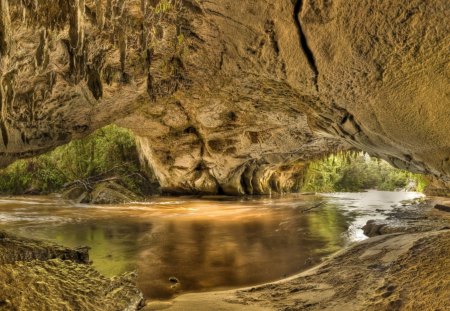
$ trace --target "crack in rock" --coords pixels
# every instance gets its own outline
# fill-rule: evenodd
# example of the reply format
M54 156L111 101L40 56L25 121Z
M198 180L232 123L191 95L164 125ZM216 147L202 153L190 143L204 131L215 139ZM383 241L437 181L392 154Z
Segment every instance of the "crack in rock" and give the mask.
M298 33L300 44L301 49L302 49L310 67L314 75L313 78L313 82L317 91L319 90L318 79L319 73L314 55L308 44L306 37L301 24L300 17L300 13L302 10L303 4L303 0L298 0L295 2L293 16L294 20Z

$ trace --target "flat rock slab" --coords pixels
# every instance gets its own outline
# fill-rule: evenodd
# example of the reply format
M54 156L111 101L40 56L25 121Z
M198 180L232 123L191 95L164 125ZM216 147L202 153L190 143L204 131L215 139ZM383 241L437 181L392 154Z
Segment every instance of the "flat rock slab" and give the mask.
M45 260L58 258L64 260L69 260L78 263L88 264L89 260L88 247L81 247L74 249L64 247L54 244L42 241L18 237L0 230L0 265L9 264L19 261Z

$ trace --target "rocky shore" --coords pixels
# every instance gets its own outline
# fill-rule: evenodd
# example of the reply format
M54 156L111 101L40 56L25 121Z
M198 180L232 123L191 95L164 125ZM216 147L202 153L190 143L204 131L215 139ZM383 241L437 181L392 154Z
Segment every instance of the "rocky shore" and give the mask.
M129 311L136 310L142 305L143 295L135 285L135 273L130 273L107 279L89 265L88 248L71 249L45 242L17 237L8 233L0 231L0 310L10 311L49 310L87 310L94 311L125 310Z

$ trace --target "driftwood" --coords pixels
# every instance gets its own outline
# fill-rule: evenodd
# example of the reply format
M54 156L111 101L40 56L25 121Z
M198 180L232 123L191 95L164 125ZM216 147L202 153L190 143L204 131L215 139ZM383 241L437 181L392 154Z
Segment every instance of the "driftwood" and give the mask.
M88 191L92 191L95 185L100 183L112 181L118 181L125 178L137 175L139 178L146 179L142 174L136 172L128 174L121 176L107 176L109 175L122 166L123 165L118 165L106 171L96 175L87 177L83 179L78 179L71 182L67 183L63 186L63 189L67 189L71 187L76 185L80 185Z
M439 204L437 204L433 207L436 209L446 212L450 212L450 206Z
M313 209L320 207L325 204L325 202L321 202L311 207L301 211L303 212L301 213L305 213Z

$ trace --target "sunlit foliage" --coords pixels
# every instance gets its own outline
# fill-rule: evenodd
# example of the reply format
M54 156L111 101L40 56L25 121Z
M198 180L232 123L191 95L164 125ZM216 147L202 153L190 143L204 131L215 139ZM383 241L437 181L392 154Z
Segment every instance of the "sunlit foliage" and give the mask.
M75 140L48 153L34 158L18 161L0 171L0 192L11 194L36 193L49 193L59 191L71 183L78 182L88 185L106 179L113 179L132 191L140 193L144 192L149 183L148 178L148 172L143 172L139 162L138 154L134 138L128 130L111 125L97 131L85 138L79 140Z
M386 161L369 157L367 154L351 152L353 153L342 153L330 156L324 159L310 163L307 172L302 190L304 191L325 192L349 192L362 191L368 189L374 189L390 191L401 190L423 191L425 185L425 181L423 176L395 168L390 165Z

